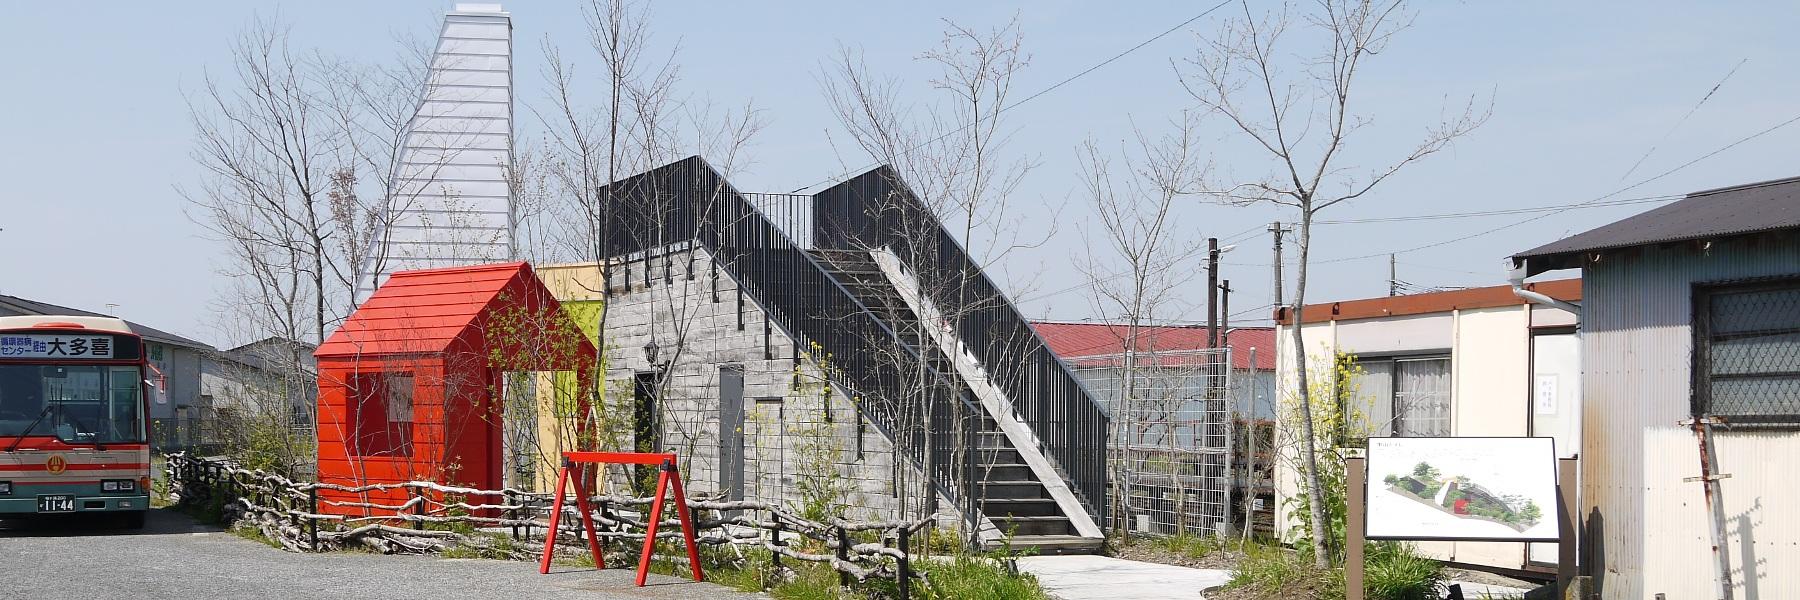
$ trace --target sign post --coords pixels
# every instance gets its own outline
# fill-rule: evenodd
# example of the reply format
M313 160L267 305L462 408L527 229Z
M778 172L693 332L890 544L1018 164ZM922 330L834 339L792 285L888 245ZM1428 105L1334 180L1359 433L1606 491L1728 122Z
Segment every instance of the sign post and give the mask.
M1364 599L1365 543L1369 540L1432 541L1558 542L1557 588L1563 594L1573 582L1577 568L1576 545L1576 458L1557 459L1551 438L1470 438L1370 438L1367 456L1345 459L1347 491L1345 574L1347 600Z
M656 465L660 470L655 494L648 519L646 535L636 576L636 585L642 588L645 584L665 501L672 497L680 524L694 581L703 581L694 526L687 508L685 494L678 470L678 461L675 453L568 452L564 452L545 545L540 564L540 574L548 574L570 476L573 469L577 505L596 568L605 568L589 508L584 465L597 464Z
M1350 457L1345 459L1347 471L1346 544L1345 577L1348 600L1364 600L1366 502L1365 497L1366 459L1362 457Z

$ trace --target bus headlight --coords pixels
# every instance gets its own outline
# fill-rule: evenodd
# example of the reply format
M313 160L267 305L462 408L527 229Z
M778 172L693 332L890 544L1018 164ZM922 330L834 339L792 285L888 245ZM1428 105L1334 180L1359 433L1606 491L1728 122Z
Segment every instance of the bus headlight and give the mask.
M101 485L103 492L130 492L136 490L137 485L134 480L126 479L121 480L102 480Z
M0 495L10 495L12 492L12 482L8 481L0 481Z

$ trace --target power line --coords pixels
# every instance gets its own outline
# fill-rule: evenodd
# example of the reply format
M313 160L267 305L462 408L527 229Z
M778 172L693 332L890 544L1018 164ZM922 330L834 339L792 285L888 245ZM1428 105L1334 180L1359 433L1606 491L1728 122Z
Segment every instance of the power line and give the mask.
M997 116L1058 89L1071 82L1106 66L1206 16L1228 4L1232 0L1224 0L1210 8L1160 33L1031 95L1003 107L994 114ZM916 151L973 127L976 123L969 123L961 126L940 136L907 149L906 152ZM791 193L796 194L808 189L836 181L840 177L833 177L825 180L795 189ZM881 162L875 162L856 170L865 171L880 166Z
M1313 261L1313 264L1322 264L1355 261L1395 254L1404 254L1469 240L1497 233L1581 207L1600 202L1658 180L1745 143L1800 121L1800 114L1772 126L1739 139L1703 155L1667 170L1657 175L1586 202L1535 216L1490 230L1399 250L1387 251L1363 255Z
M1624 181L1664 143L1694 114L1729 80L1749 58L1744 58L1738 63L1722 78L1680 119L1649 149L1620 177L1618 181Z
M1592 208L1673 201L1683 198L1686 194L1678 194L1613 200L1604 202L1589 202L1535 207L1435 214L1336 220L1315 220L1313 225L1327 225L1356 224L1434 220L1520 214L1539 212L1560 212L1573 209Z

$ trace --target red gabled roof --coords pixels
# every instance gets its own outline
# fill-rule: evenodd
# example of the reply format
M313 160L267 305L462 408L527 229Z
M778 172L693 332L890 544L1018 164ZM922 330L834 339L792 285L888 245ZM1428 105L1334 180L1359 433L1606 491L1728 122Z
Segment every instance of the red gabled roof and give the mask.
M1107 366L1117 362L1124 351L1128 327L1120 324L1032 322L1034 328L1054 353L1072 366ZM1140 328L1137 341L1137 352L1171 352L1158 357L1159 365L1166 366L1203 363L1198 356L1178 354L1183 351L1204 350L1207 346L1207 328L1203 326L1156 326ZM1251 369L1249 348L1257 348L1255 369L1272 370L1275 365L1274 329L1266 327L1234 328L1227 333L1227 344L1233 348L1232 361L1234 369Z
M395 272L313 353L319 357L443 352L475 323L482 313L499 295L524 277L532 277L527 262L495 264Z

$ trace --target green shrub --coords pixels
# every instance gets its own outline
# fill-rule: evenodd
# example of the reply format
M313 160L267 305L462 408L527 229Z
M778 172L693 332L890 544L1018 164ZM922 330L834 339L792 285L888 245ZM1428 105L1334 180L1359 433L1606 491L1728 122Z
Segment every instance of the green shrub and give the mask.
M1410 545L1389 542L1370 545L1367 553L1365 572L1365 586L1370 600L1436 600L1445 580L1442 564L1437 561L1419 556Z

